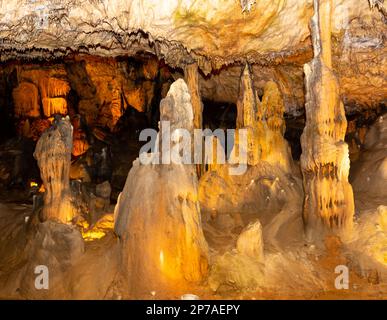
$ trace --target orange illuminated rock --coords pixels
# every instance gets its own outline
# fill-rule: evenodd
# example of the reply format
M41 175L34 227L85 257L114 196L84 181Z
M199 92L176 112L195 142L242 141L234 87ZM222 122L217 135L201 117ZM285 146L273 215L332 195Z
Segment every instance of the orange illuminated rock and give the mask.
M129 173L123 192L120 195L115 211L115 231L121 239L123 264L129 286L134 293L169 290L181 287L189 288L189 284L203 280L207 274L208 262L208 249L202 230L200 212L197 193L197 180L194 165L179 164L161 165L142 165L137 159ZM184 128L193 134L193 117L191 101L187 86L181 78L173 84L166 98L161 102L160 111L160 121L167 120L171 121L171 132L179 128ZM164 138L159 134L160 139Z
M67 107L67 103L66 99L59 97L55 97L57 98L43 98L42 101L43 110L44 114L46 117L50 117L53 115L57 114L66 115L68 111Z
M88 150L90 146L87 140L86 133L83 131L81 123L81 119L79 115L77 115L72 119L73 131L73 144L72 155L76 157L77 157L84 154Z
M40 116L39 98L39 94L38 89L33 83L25 82L21 82L18 87L13 90L13 97L15 108L15 115L18 117L32 117L36 118Z
M90 146L87 141L88 140L82 139L78 139L73 141L73 145L72 154L73 156L77 157L86 153Z
M158 73L159 68L157 59L155 58L150 58L146 60L143 65L143 71L144 77L148 80L154 80L156 77Z
M38 83L40 91L42 98L47 98L62 97L67 96L70 90L70 86L68 82L57 78L49 77L38 78Z
M145 101L146 103L146 97L145 92L142 87L137 87L131 90L127 90L124 92L124 96L126 100L127 103L138 111L141 112L145 112L146 110L146 106Z
M18 76L20 83L18 87L14 90L13 94L15 105L15 113L17 116L40 117L40 104L43 108L44 117L50 117L55 114L59 114L66 115L68 111L66 98L70 91L70 85L68 81L64 79L61 79L67 77L63 66L55 65L46 69L35 66L29 67L22 67L18 69Z
M46 119L37 119L33 121L31 125L31 135L34 141L37 141L45 130L49 128L51 125L51 124L50 120Z

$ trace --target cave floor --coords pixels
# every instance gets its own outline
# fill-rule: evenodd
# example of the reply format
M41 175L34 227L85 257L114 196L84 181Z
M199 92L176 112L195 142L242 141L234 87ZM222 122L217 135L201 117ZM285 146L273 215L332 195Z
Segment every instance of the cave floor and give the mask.
M299 243L288 249L295 253L296 258L302 256L305 261L316 273L317 278L321 276L320 281L331 284L324 285L324 289L308 288L308 284L300 285L303 280L286 277L286 282L273 286L263 287L258 290L241 290L231 285L220 287L215 293L207 282L198 286L190 287L190 293L196 294L202 299L234 299L251 300L274 299L343 299L387 299L387 284L382 282L375 273L364 274L356 269L356 259L343 250L341 242L333 237L326 240L323 248L310 250L306 244ZM57 292L50 297L57 299L73 298L78 299L180 299L181 295L187 292L181 290L141 294L134 296L126 294L118 275L118 239L114 234L112 229L100 239L85 242L85 250L82 258L68 272L65 279L60 280L69 283L70 292ZM1 256L5 257L0 264L0 282L6 283L0 291L0 299L32 299L36 298L33 292L21 292L10 283L15 276L9 276L11 270L23 270L22 266L26 263L22 248L26 232L26 218L32 214L32 206L28 204L12 203L0 203L0 230L2 239L7 239L1 242L0 251ZM210 249L211 260L222 254L235 243L235 238L232 233L225 235L214 231L214 226L204 221L204 230L207 241L211 244ZM332 271L337 264L344 264L352 266L354 271L350 273L350 290L336 290L333 285L336 276ZM279 254L273 249L265 252L266 256Z

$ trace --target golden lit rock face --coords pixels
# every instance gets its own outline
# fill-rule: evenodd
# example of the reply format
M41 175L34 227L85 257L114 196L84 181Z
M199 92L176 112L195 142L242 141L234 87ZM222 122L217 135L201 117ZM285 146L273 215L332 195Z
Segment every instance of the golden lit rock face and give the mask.
M15 114L20 117L33 117L37 118L41 116L50 117L55 114L67 115L68 111L66 98L70 90L70 84L65 80L60 78L66 78L66 73L63 67L55 66L47 69L31 66L33 67L26 66L17 69L17 76L19 80L19 86L13 90L13 96L15 107ZM43 110L43 116L40 112L40 104Z
M57 114L66 115L68 111L67 108L67 103L66 99L58 97L56 98L44 98L42 99L42 103L44 114L47 118L55 114Z
M304 180L305 198L303 215L308 238L319 237L325 228L343 231L347 231L352 228L354 211L354 202L352 188L348 181L349 165L348 145L344 141L347 125L343 104L340 100L338 82L332 71L331 46L331 0L315 0L315 12L311 24L315 56L311 63L305 65L306 108L306 126L301 138L302 149L301 164Z
M197 192L197 179L194 165L178 165L174 164L166 165L142 165L137 159L129 173L123 192L120 195L115 211L115 231L121 239L122 261L128 284L133 293L170 290L180 287L188 287L190 283L203 280L207 274L208 262L208 250L201 226L201 220ZM162 100L160 108L160 121L171 121L171 133L178 128L185 128L193 135L193 115L191 101L187 85L180 79L172 85L166 98ZM165 138L159 133L160 142Z
M15 115L18 117L39 117L40 115L39 98L39 94L38 89L33 83L25 82L21 82L18 87L13 90L13 96L15 108Z
M35 149L34 156L38 162L39 167L42 180L45 187L44 202L42 217L43 220L56 220L63 223L67 223L71 221L74 215L74 209L71 203L70 178L69 179L72 145L72 127L68 119L56 120L52 127L44 132L38 141Z
M132 107L140 112L144 112L148 111L153 96L154 88L153 78L157 76L158 68L157 62L151 59L147 62L143 62L141 75L134 73L137 72L125 63L114 60L116 59L79 58L76 63L72 63L68 68L68 75L72 86L80 97L78 106L80 114L85 118L88 125L93 126L106 127L113 131L118 121L125 111L127 107ZM141 83L138 81L141 76Z

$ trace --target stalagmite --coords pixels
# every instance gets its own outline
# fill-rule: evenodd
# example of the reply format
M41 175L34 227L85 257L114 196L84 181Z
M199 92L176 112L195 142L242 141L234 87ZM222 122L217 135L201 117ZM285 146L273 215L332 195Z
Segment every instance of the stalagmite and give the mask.
M285 128L285 124L283 116L285 108L281 94L276 83L270 81L266 83L264 90L264 95L261 102L254 88L250 67L246 65L241 77L240 92L237 104L238 115L237 116L237 129L247 129L248 136L247 159L249 165L257 165L260 161L265 161L273 165L279 165L285 172L290 172L292 168L292 161L289 147L287 142L284 138ZM238 133L235 139L238 145Z
M286 126L285 128L284 113L285 111L284 104L281 93L276 83L272 81L268 81L265 86L262 101L258 106L258 122L260 130L259 136L260 140L260 146L261 152L260 159L279 166L286 172L291 172L293 165L293 161L291 156L290 147L284 137Z
M56 220L63 223L67 223L71 221L74 215L74 211L71 202L70 182L69 177L72 147L73 131L69 118L55 119L53 126L44 132L38 141L35 151L34 156L38 162L43 183L45 188L43 214L43 220Z
M353 224L354 202L352 188L348 181L349 167L348 145L344 141L347 124L344 108L340 99L338 82L332 70L331 47L331 15L332 5L331 0L314 0L314 6L315 12L311 22L311 29L314 51L314 59L304 66L306 93L306 126L301 138L302 151L301 162L304 184L305 196L303 216L308 239L319 238L323 229L337 229L343 232L350 230Z
M301 181L297 178L288 144L284 137L285 125L283 116L284 106L281 94L276 84L270 81L266 83L262 103L255 90L250 67L246 64L241 75L239 98L237 102L237 129L235 133L234 146L226 165L209 166L210 171L201 177L199 188L199 197L202 210L208 215L223 214L257 213L262 211L279 212L281 207L288 203L298 203L301 199ZM237 164L246 164L247 161L246 171L238 175L230 174L229 169ZM244 160L242 154L248 155ZM247 131L247 135L242 133Z
M256 117L257 109L257 97L253 86L253 82L250 69L250 66L246 64L243 70L240 81L239 94L237 105L237 120L236 127L241 128L245 126L251 125Z
M142 164L136 159L128 176L124 189L119 198L115 211L115 231L121 239L124 271L129 285L133 293L167 290L202 280L207 272L208 257L207 246L202 230L197 191L197 179L194 165L184 164ZM181 78L172 85L166 98L162 100L160 107L160 127L161 131L169 120L172 135L182 129L188 130L192 137L194 127L191 100L187 86ZM184 143L171 142L170 148L159 148L160 152L153 153L150 157L165 156L173 149L178 147L180 152ZM169 139L162 130L158 136L158 141L162 144L168 143Z

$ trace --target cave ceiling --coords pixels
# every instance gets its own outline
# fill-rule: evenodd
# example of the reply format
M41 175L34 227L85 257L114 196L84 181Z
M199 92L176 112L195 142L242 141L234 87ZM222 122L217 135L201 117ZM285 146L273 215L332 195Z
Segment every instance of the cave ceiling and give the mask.
M201 70L201 91L203 99L228 102L236 102L241 68L247 62L252 63L256 89L260 92L268 79L277 82L284 97L286 112L298 115L304 104L303 65L311 60L313 54L308 23L313 13L313 0L170 0L166 1L152 0L54 0L49 1L35 0L0 0L0 61L62 58L72 53L87 54L111 57L133 55L143 52L155 54L173 68L182 68L187 64L196 62ZM385 44L387 32L385 12L383 5L372 7L368 0L334 0L332 25L334 70L338 75L342 97L348 111L353 111L377 107L386 102L387 92L387 52Z

